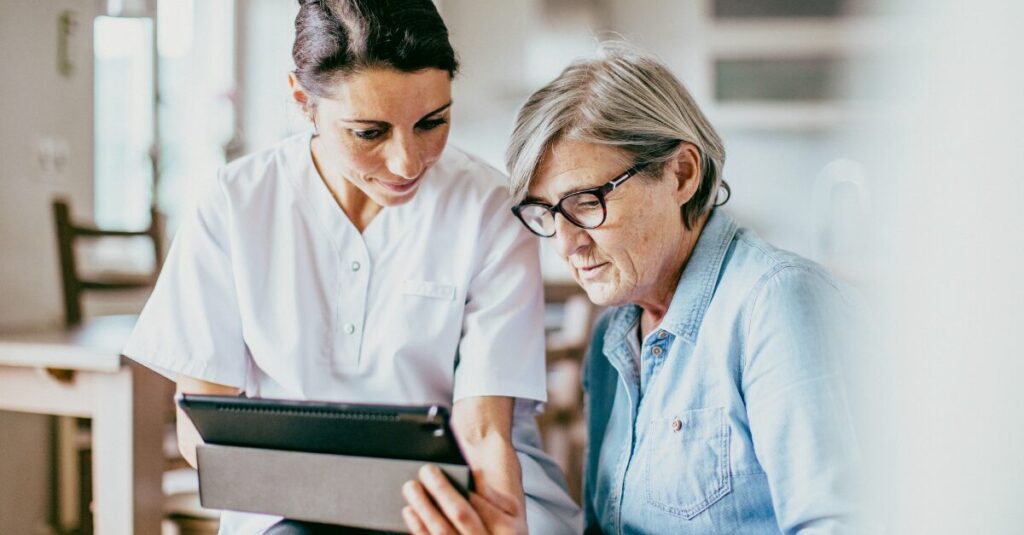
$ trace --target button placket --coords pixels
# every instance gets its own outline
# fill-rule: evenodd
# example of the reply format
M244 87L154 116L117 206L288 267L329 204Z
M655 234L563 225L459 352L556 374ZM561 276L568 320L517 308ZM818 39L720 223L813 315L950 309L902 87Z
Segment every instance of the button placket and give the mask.
M643 378L641 385L641 390L643 390L645 385L649 384L664 364L670 344L670 333L664 330L659 330L647 339L645 346L641 349L643 357L641 360L641 374Z
M369 287L370 265L367 259L365 244L359 243L343 252L339 267L340 282L339 289L341 293L338 297L340 307L338 311L335 344L333 355L334 365L339 370L350 371L356 369L360 362Z

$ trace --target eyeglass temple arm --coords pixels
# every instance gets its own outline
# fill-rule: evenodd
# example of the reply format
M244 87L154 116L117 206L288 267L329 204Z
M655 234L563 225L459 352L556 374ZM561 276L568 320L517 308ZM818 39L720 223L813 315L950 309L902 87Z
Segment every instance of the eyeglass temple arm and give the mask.
M633 166L619 177L608 183L608 189L604 193L608 193L612 191L624 182L645 168L648 164L648 162L643 162Z

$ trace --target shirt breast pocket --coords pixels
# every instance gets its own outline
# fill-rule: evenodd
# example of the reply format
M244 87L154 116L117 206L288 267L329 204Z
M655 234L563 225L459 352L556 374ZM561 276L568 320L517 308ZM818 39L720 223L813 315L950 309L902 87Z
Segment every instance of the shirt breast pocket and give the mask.
M729 448L730 430L726 420L723 408L707 408L687 411L653 420L645 443L644 460L644 479L646 499L648 503L671 514L691 519L704 511L731 491L732 485L729 462Z
M457 289L454 285L422 280L405 280L400 297L401 324L408 330L404 334L407 339L414 340L417 347L440 349L436 344L447 345L443 342L454 336L454 340L458 340L458 333L452 334L453 322L457 317L455 305ZM396 326L396 334L403 334L401 326Z

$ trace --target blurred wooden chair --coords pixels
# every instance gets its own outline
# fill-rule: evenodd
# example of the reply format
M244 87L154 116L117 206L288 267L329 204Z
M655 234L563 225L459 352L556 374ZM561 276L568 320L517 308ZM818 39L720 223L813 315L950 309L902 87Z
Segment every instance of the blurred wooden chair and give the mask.
M82 295L87 292L108 292L150 288L154 284L162 263L163 251L161 216L155 207L150 208L151 222L147 228L135 231L101 229L93 225L77 223L72 219L69 203L61 198L52 203L57 240L64 304L65 325L72 326L81 323L83 317L82 308ZM75 244L81 239L98 239L121 238L134 239L139 237L145 237L151 239L154 258L152 269L146 272L126 272L115 269L88 276L80 273Z
M546 347L549 399L544 412L538 419L545 448L561 466L566 475L571 495L579 502L582 488L583 453L586 437L583 409L583 394L580 382L582 364L599 308L592 303L582 289L573 282L561 283L549 283L545 285L546 329Z

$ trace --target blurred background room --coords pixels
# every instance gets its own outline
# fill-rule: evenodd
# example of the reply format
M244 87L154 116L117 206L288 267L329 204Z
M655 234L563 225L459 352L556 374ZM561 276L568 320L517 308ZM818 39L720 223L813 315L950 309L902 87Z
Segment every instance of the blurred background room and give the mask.
M850 378L856 382L872 516L890 533L1020 533L1024 514L1013 502L1024 482L1024 424L1015 380L1022 376L1022 194L1024 8L994 0L881 3L853 0L436 0L463 66L455 85L451 141L503 170L504 148L518 105L576 57L592 54L599 39L624 38L660 56L684 82L724 139L731 214L770 242L819 262L865 295L877 327ZM143 303L182 214L200 188L227 161L309 128L288 93L295 0L0 0L0 448L0 534L216 533L216 513L199 508L195 473L176 456L169 382L121 362L116 349ZM544 264L550 402L542 419L545 447L560 461L578 500L584 442L579 367L596 311L552 252L545 250Z

